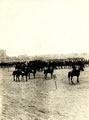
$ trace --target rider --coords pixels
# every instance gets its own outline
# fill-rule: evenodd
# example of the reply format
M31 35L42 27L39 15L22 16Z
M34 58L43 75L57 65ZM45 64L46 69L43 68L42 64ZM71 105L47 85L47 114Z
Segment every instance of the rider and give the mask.
M76 70L76 66L74 65L72 66L73 70L71 71L75 72Z

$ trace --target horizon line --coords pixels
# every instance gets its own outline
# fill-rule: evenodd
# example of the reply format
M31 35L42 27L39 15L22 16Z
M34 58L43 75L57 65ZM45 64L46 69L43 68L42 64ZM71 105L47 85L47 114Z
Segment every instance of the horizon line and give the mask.
M74 55L83 54L89 54L89 52L80 52L82 53L78 52L80 53L70 52L72 53L57 53L53 54L51 53L47 54L43 54L31 55L26 54L14 55L10 55L6 54L6 56L11 57L18 57L22 56L33 57L40 56L38 57L42 56L55 55L65 55L76 54Z

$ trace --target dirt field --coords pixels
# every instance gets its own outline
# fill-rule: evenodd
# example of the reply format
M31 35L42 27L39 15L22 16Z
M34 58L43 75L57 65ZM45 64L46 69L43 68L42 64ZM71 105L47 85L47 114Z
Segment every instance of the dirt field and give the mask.
M37 72L36 79L33 79L31 75L31 79L26 82L25 80L20 82L15 82L13 81L12 72L14 68L10 68L10 69L9 73L7 68L0 68L0 120L89 120L89 67L86 67L83 73L82 71L80 77L80 82L79 84L71 85L68 84L68 80L67 76L69 69L63 69L55 70L54 72L56 75L57 76L56 81L57 85L57 89L56 90L54 79L50 79L50 75L48 75L48 79L46 80L45 81L43 72ZM76 77L74 77L74 81L76 84Z

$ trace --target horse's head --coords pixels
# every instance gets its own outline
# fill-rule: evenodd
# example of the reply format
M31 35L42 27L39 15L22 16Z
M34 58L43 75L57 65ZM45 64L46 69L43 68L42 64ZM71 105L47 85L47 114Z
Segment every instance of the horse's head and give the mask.
M84 67L80 66L79 69L80 71L84 71Z

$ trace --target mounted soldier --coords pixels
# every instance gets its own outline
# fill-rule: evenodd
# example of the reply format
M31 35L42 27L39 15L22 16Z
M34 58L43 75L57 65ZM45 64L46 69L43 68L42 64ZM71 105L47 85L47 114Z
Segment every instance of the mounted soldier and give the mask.
M72 66L73 70L72 70L75 74L76 70L76 66L74 65Z

